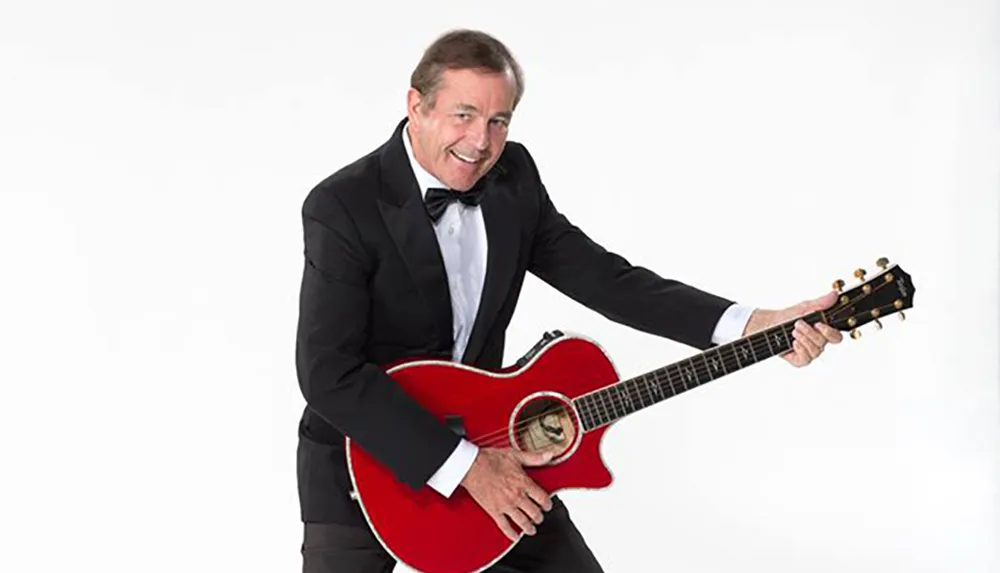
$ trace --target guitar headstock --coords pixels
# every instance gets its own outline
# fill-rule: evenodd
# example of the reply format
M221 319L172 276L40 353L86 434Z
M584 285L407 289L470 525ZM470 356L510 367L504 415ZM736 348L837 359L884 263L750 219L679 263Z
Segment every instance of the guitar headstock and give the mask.
M840 294L838 301L823 312L829 325L842 331L849 331L852 338L857 339L861 334L858 328L873 321L880 330L882 325L879 319L897 313L901 321L905 319L905 310L913 306L914 287L910 275L897 265L889 265L887 258L881 257L875 264L882 269L870 278L866 278L866 270L858 268L853 275L862 282L857 286L846 291L843 290L844 284L842 280L835 281L833 286Z

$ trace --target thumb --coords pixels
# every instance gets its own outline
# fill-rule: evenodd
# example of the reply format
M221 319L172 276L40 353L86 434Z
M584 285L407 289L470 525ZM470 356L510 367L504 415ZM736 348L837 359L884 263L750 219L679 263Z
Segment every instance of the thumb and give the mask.
M838 299L838 291L831 291L820 297L800 303L797 309L801 315L804 315L814 311L823 310L833 305Z
M521 464L525 466L540 466L546 464L552 459L553 455L552 451L537 451L533 452L523 451L516 451L516 457Z

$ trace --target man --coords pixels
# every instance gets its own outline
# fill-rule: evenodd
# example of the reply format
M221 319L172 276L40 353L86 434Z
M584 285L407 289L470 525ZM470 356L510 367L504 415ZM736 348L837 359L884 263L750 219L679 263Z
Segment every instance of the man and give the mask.
M297 344L297 370L307 405L299 425L298 476L304 533L303 570L308 573L390 571L394 562L378 543L350 494L342 439L347 434L412 488L430 487L446 497L462 486L512 539L522 529L527 536L490 570L512 572L597 572L601 569L557 496L550 496L527 477L522 466L547 460L509 449L479 448L460 438L408 397L385 373L384 366L409 357L444 357L486 369L502 368L505 329L511 319L526 271L618 323L703 349L833 304L836 292L778 311L751 309L637 267L593 242L557 211L525 146L507 140L508 127L524 89L521 69L502 43L484 33L464 30L445 34L429 47L412 75L406 115L384 145L325 179L310 192L303 206L305 256ZM798 367L818 357L828 342L841 342L840 333L823 325L813 327L798 323L793 350L783 358Z

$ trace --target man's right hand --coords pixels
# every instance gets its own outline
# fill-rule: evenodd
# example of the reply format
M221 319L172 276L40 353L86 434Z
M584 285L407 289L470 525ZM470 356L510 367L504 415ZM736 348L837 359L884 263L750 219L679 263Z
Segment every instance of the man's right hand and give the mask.
M551 452L540 453L524 452L510 448L480 448L476 458L461 483L474 499L494 520L507 537L516 542L518 535L507 521L508 517L517 524L526 535L536 534L535 526L543 521L542 510L549 511L552 506L550 496L525 473L522 466L542 466L552 459Z

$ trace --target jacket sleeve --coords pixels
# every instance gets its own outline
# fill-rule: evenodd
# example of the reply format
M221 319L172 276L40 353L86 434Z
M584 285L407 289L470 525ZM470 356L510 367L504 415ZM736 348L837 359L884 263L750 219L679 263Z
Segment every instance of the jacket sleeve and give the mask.
M373 263L366 253L357 229L342 203L334 193L323 193L321 199L307 199L302 209L305 259L301 286L296 348L296 362L300 388L309 408L383 464L402 481L417 489L427 482L457 446L460 439L413 399L378 365L367 361L364 350L370 327L368 282Z
M536 167L528 152L523 150L539 195L539 217L534 236L528 270L556 289L611 320L644 332L660 336L701 349L711 348L713 332L722 314L734 302L672 279L665 279L648 269L630 264L625 258L604 248L595 242L557 210L541 181Z

